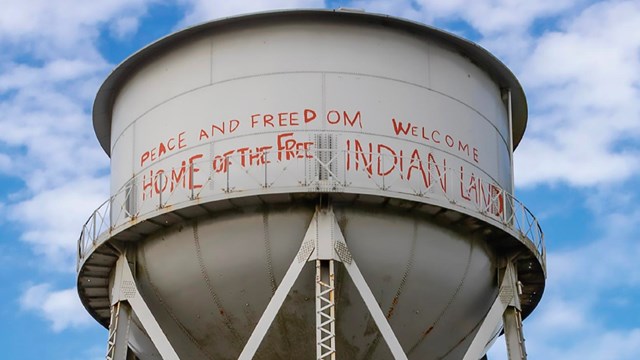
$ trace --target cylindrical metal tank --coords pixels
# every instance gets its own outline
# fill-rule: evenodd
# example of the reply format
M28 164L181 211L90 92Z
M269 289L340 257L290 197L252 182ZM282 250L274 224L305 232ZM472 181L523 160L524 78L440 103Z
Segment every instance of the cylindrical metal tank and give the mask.
M351 253L402 348L410 359L462 359L499 292L497 275L503 259L516 254L524 317L537 305L544 287L545 270L542 234L534 217L512 197L512 151L524 134L527 112L523 91L511 72L484 49L450 34L406 20L355 12L314 10L263 13L218 20L172 34L138 52L117 67L101 87L94 106L94 126L100 143L111 159L111 198L88 220L79 243L78 293L90 313L106 327L113 322L114 267L119 253L126 252L137 283L137 290L181 359L237 359L290 266L319 206L330 206ZM313 267L307 267L301 272L255 356L260 359L314 359L316 321ZM353 282L340 267L336 271L336 345L341 359L388 359L392 356ZM161 358L148 332L134 314L128 342L139 359Z

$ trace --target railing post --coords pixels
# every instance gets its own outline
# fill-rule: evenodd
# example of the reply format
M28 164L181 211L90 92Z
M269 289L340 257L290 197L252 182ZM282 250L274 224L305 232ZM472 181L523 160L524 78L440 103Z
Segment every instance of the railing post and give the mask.
M96 222L97 212L99 209L95 211L92 216L92 236L91 241L92 239L92 244L95 244L96 236Z
M230 162L228 154L226 157L225 155L225 161L226 179L226 192L229 193L230 191Z
M304 176L303 185L305 188L308 184L307 179L308 181L308 151L305 147L304 154L303 164L304 172Z
M507 215L506 217L507 209L507 193L503 190L505 189L501 189L502 193L501 195L503 199L503 203L504 205L502 211L502 221L506 226L506 221Z
M159 179L159 204L158 208L160 209L164 206L162 204L163 186L163 176L161 175L165 174L161 172L157 175Z
M347 185L347 176L348 162L347 164L348 159L348 155L346 150L343 150L344 157L344 161L343 162L344 166L343 173L344 173L343 178L343 186L346 187Z
M524 206L520 206L522 215L522 223L520 231L522 234L526 236L526 233L521 230L525 229L523 227L528 223L526 215L525 208Z
M278 163L273 184L269 183L269 151L263 151L260 155L264 166L262 188L280 185L275 181L280 177L279 166L284 165L283 174L291 161L295 161L297 186L308 187L315 184L314 188L308 191L326 191L328 181L323 182L319 180L332 180L331 186L340 183L339 171L343 171L342 184L345 188L349 185L348 172L352 154L360 154L364 162L371 155L370 166L374 166L373 161L378 161L378 175L382 178L378 184L374 179L370 186L379 187L383 190L392 193L413 194L419 202L418 196L436 200L442 198L449 201L456 208L463 208L473 211L482 218L498 222L502 221L502 225L523 241L529 241L536 247L540 255L544 256L544 235L535 216L510 193L501 187L491 183L488 189L490 202L486 202L487 196L483 195L480 201L463 201L469 196L472 187L477 187L482 192L487 181L482 177L475 177L474 181L467 183L462 169L451 167L436 168L437 173L429 171L429 181L426 188L421 185L415 185L402 178L411 190L391 189L398 180L393 177L387 182L388 172L386 168L386 154L374 154L355 151L318 149L309 150L305 148L303 157L282 161L279 150L273 160ZM116 227L130 215L133 221L138 216L148 216L165 207L164 202L173 203L173 191L170 191L168 199L163 193L166 185L171 185L171 180L163 170L151 177L151 191L148 195L148 206L142 207L143 201L138 198L138 189L135 175L127 185L122 187L95 211L84 225L78 244L79 258L84 258L92 245L96 245L97 239L104 232L109 232L112 236ZM227 155L223 158L226 184L222 189L229 194L232 190L230 175L231 158ZM458 183L460 187L460 193L434 190L433 186L439 189L437 181L450 185ZM395 167L398 161L406 161L409 167L412 163L412 159L393 156L391 168ZM222 169L211 167L211 190L215 191L213 184L214 174L218 175ZM188 173L190 183L194 182L193 177L197 169L190 163ZM200 196L190 184L190 201ZM158 193L158 208L153 208L153 193ZM322 160L327 158L325 151L333 155L326 163ZM369 169L359 169L358 174L366 174ZM339 152L343 152L343 161L340 165ZM303 163L303 171L298 168L300 159ZM451 173L457 180L446 179ZM139 196L145 196L146 205L147 193L143 191ZM259 173L254 179L259 185ZM355 157L355 163L362 165ZM304 172L304 179L298 178ZM502 215L495 212L502 210Z
M115 195L113 196L111 196L107 202L109 204L108 207L108 211L109 221L108 219L109 231L111 231L112 230L114 226L113 213L113 200ZM105 216L107 215L106 213Z
M191 195L190 194L190 199L193 200L195 199L194 191L195 185L194 187L195 182L193 178L193 163L191 163L189 167L189 184Z
M383 171L382 176L382 190L386 190L386 182L385 180L386 176ZM382 157L381 158L381 167L384 171L385 167L385 160L384 162L385 156L382 154L378 156ZM431 176L430 173L429 176Z
M263 155L264 173L264 181L263 188L267 188L268 186L268 168L267 170L268 164L268 152L263 150L262 157Z

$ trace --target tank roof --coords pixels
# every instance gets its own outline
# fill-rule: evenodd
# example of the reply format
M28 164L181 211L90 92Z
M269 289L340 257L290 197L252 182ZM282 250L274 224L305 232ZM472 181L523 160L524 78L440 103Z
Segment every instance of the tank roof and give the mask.
M114 69L99 89L93 107L93 124L96 135L104 151L110 156L111 130L111 122L113 105L118 93L131 74L157 55L173 47L185 39L233 26L263 22L274 22L307 19L331 22L338 21L359 24L376 25L406 31L420 37L441 42L456 50L486 72L500 88L510 89L512 94L513 136L514 148L518 145L523 136L527 122L527 103L523 88L509 68L487 50L468 40L442 30L416 22L391 16L344 9L331 10L325 9L293 10L264 12L224 18L201 24L173 33L152 43L130 56Z

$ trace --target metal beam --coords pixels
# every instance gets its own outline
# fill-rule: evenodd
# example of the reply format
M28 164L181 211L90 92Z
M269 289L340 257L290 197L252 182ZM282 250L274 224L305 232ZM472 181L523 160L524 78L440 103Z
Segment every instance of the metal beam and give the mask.
M283 279L251 335L238 360L251 360L256 353L259 346L276 316L290 290L307 262L315 262L317 271L316 280L316 359L335 359L337 354L335 347L335 322L336 308L334 291L335 287L334 261L342 262L357 288L389 348L395 360L406 360L407 357L388 322L349 251L343 235L331 208L318 208L308 228L299 250Z
M341 261L358 290L381 334L388 346L395 360L406 360L407 357L389 323L358 267L349 250L342 232L339 227L333 211L326 215L331 217L332 223L332 228L328 229L334 236L333 246L337 260Z
M111 307L111 314L108 339L108 347L106 356L106 360L127 360L128 348L128 340L131 318L131 308L124 302L118 302Z
M508 306L504 313L503 317L505 336L505 340L507 347L508 360L526 360L527 357L522 326L521 310L514 306Z
M335 329L336 315L335 288L335 260L315 260L316 264L316 356L318 360L336 360L336 333Z
M315 249L315 225L316 216L314 216L302 242L301 246L296 256L293 260L283 279L277 289L266 308L239 357L238 360L252 360L258 348L291 289L310 256Z
M406 360L407 358L397 338L375 298L356 264L353 260L350 264L344 263L346 269L357 288L381 334L386 342L395 360Z
M156 348L164 360L179 360L179 357L161 328L139 292L125 254L122 254L116 264L116 269L114 285L112 289L111 296L112 304L126 301L131 307L132 311L137 317ZM128 340L119 346L127 346ZM117 344L121 344L118 340Z
M519 302L517 276L515 265L512 261L508 261L504 270L504 274L501 280L499 294L482 323L463 359L464 360L479 360L484 354L485 348L500 325L507 313L508 308L519 309L520 305ZM509 360L526 360L526 353L523 358L509 356ZM511 328L507 334L507 328L505 325L505 337L512 337ZM513 353L518 353L514 349Z

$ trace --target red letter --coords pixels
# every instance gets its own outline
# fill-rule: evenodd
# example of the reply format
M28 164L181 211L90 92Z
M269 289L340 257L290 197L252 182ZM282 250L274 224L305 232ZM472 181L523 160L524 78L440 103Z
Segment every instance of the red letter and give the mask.
M304 112L304 119L305 123L308 123L316 119L317 115L315 111L310 109L305 109Z
M141 157L140 166L142 167L144 163L149 157L150 154L149 151L147 151L143 153Z
M182 188L186 187L185 186L185 178L184 176L186 168L185 170L186 161L182 161L182 164L178 173L176 173L176 168L173 168L171 172L171 177L170 181L171 183L170 190L171 192L175 189L176 185L182 182Z
M438 144L442 141L436 139L435 133L436 134L440 135L440 132L438 130L434 130L431 134L431 137L434 142L434 143Z
M161 142L158 149L158 157L160 157L164 154L167 152L165 151L167 151L165 146L164 143Z
M357 111L353 120L350 119L348 113L345 111L344 110L345 126L347 122L348 123L353 127L356 122L358 122L359 127L362 128L361 114L360 111Z
M251 126L253 129L258 122L255 118L260 116L260 114L254 114L252 115L251 116Z
M187 146L185 143L184 135L185 133L184 131L180 133L179 132L178 139L178 148L181 149Z
M404 135L407 135L411 127L411 123L408 123L406 129L402 127L403 123L399 121L397 123L395 118L392 118L392 120L394 131L396 135L400 135L401 131Z
M282 113L278 113L278 123L280 127L284 127L287 126L287 114L289 113L284 112Z
M340 122L340 115L337 111L333 110L332 110L327 113L327 122L330 124L336 124ZM331 119L331 115L335 113L336 119L337 120L333 121Z
M189 181L189 189L195 189L200 188L203 186L199 184L198 185L194 184L194 174L200 170L199 168L195 167L194 161L203 157L203 154L198 154L191 156L189 159L190 174Z
M236 119L232 119L234 120L230 120L229 125L230 123L229 129L229 133L233 133L239 126L239 121Z
M153 170L150 171L149 181L145 181L146 179L146 175L143 176L142 183L142 192L143 190L142 197L142 201L146 200L147 194L146 189L150 189L148 197L151 198L153 194Z
M297 126L299 125L298 120L298 112L293 112L289 113L289 121L291 126Z
M378 144L377 148L378 156L378 175L382 176L386 176L390 174L395 168L397 163L397 159L396 154L394 150L388 146L383 144ZM383 148L392 154L392 158L385 161L383 159L384 155L382 153ZM382 166L386 166L390 163L392 163L388 170L384 171Z
M274 125L272 122L273 118L274 118L273 115L267 114L263 116L263 125L265 128L267 124L271 126L273 129Z
M199 141L203 139L204 138L208 139L209 137L208 133L203 129L200 130L199 140L198 138Z
M453 139L450 135L446 135L445 137L445 141L448 147L453 148L455 144L454 140Z

